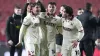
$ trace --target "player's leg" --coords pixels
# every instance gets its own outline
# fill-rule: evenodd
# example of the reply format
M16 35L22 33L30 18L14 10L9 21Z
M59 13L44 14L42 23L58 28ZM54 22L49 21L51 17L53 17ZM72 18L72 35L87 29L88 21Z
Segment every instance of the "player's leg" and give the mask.
M48 50L47 43L48 42L42 41L40 45L40 56L49 56L48 54Z
M35 52L35 46L32 42L31 44L29 43L25 43L25 47L27 55L25 56L35 56L36 52L35 54L36 50Z
M71 56L72 52L72 47L73 49L72 44L73 43L67 43L62 45L61 54L63 56Z
M56 56L58 56L61 52L61 45L57 45L56 43Z
M41 29L40 34L41 32L40 39L41 37L40 42L40 56L49 56L48 53L48 49L47 42L48 44L47 39L47 35L46 31L44 27L42 28L41 26L40 31Z
M63 56L67 56L68 52L68 50L67 49L63 49L62 47L61 55Z
M55 51L56 47L55 44L56 46L55 42L50 42L49 45L48 50L49 48L49 56L55 56L55 53L56 49Z
M56 34L56 56L60 55L61 54L61 50L63 38L63 35L61 34Z
M72 48L72 54L70 55L75 56L80 56L80 53L79 42L76 48Z

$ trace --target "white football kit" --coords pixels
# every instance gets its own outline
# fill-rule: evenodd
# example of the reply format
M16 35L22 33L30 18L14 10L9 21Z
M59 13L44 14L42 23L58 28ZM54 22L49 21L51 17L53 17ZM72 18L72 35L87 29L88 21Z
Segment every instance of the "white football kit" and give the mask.
M25 17L22 25L20 31L19 38L19 42L22 43L23 36L24 38L25 48L27 52L27 56L30 55L35 55L36 51L37 52L39 51L35 49L37 48L38 50L39 46L39 44L40 40L39 42L40 38L39 33L40 21L38 16L35 16L30 13L31 14L29 14Z
M56 53L55 54L56 50L56 42L55 44L56 40L55 37L57 33L56 25L57 26L59 24L60 20L58 17L52 17L54 18L47 17L46 20L47 33L48 46L49 52L49 56L54 56Z
M55 43L56 45L55 40L56 42L55 37L57 33L57 31L56 26L62 23L61 20L61 18L57 16L49 16L45 14L47 13L43 12L40 14L40 17L45 19L44 25L45 24L47 29L47 33L44 35L47 35L47 40L49 53L49 56L54 56L55 54L55 50L56 52L55 48L56 49ZM45 38L45 40L46 40L46 39Z
M71 20L63 18L62 19L63 32L62 35L63 33L63 38L62 51L61 52L62 56L72 56L71 53L72 55L72 51L74 48L72 46L73 43L71 42L75 40L78 41L76 40L81 40L84 35L83 27L80 21L75 17ZM73 56L75 56L74 54Z

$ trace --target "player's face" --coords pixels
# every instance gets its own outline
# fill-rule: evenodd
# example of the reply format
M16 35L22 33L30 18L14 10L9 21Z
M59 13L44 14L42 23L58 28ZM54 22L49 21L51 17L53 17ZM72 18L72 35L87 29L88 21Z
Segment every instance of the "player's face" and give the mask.
M48 13L50 14L54 14L56 11L56 5L53 5L49 4L47 10Z
M64 8L62 5L60 8L60 12L62 15Z
M15 14L20 15L21 15L21 9L15 8L14 10Z
M78 10L77 15L81 15L84 11L82 10Z
M27 12L31 12L31 6L29 4L27 7Z
M42 10L41 9L39 5L34 6L36 7L32 7L32 12L35 14L40 14L38 13Z
M81 10L83 14L84 12L83 8L82 10Z
M70 14L66 13L66 11L65 7L62 11L62 17L69 17L67 16Z

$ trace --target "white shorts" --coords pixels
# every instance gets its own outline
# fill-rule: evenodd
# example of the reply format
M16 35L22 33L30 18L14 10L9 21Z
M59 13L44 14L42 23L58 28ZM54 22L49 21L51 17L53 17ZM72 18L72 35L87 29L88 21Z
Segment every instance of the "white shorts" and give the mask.
M76 48L74 48L73 49L72 44L68 44L70 45L72 45L67 48L65 47L67 46L63 46L62 49L62 53L61 51L62 56L80 56L79 43L78 44Z
M55 48L56 50L55 42L49 42L48 44L49 56L54 56L55 54Z
M29 44L28 42L26 45L25 43L25 47L27 54L27 56L35 55L35 45L32 43Z
M56 53L61 52L61 45L57 45L56 43Z

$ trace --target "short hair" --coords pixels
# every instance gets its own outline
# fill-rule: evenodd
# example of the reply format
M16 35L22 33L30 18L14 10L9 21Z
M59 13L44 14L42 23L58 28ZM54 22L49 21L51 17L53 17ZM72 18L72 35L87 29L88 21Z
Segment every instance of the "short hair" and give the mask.
M92 4L90 3L86 3L86 8L85 6L86 10L90 10L92 6Z
M42 2L38 1L37 3L39 3L41 7L41 12L46 12L45 7Z
M68 6L66 5L62 5L60 6L66 8Z
M17 4L16 4L14 8L21 9L21 6Z
M32 2L31 7L40 6L41 7L40 3L33 3Z
M54 5L56 6L56 3L54 2L50 2L47 4Z
M61 5L62 8L63 6L66 10L67 5ZM61 17L62 17L62 14L59 12L58 16Z
M77 9L80 10L84 10L81 8Z
M66 9L66 13L70 14L68 15L71 16L73 15L73 11L72 7L68 6L66 6L65 11Z

